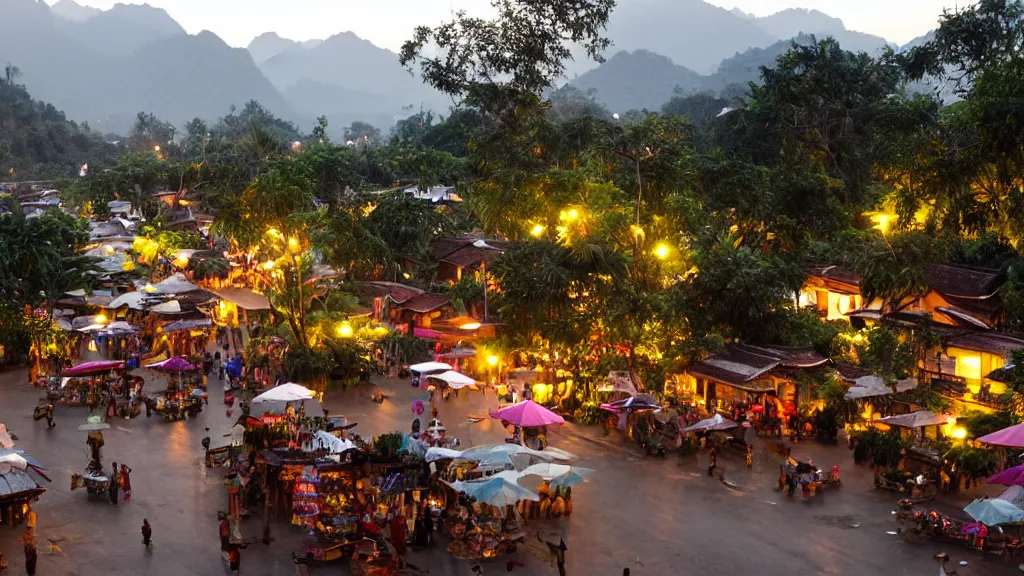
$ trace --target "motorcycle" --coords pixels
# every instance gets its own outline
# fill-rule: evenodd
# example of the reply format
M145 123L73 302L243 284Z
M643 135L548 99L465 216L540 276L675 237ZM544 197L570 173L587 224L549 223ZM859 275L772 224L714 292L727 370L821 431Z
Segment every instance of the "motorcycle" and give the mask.
M931 501L938 495L939 487L935 481L922 475L915 477L909 477L902 483L879 474L875 479L875 488L893 491L903 494L908 494L909 499L914 503L921 503Z

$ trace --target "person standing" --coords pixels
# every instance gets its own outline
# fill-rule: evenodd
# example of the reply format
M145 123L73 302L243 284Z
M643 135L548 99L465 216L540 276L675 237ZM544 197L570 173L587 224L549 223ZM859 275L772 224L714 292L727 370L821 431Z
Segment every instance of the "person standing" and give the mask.
M123 498L125 503L130 502L132 489L131 488L130 474L132 470L126 465L122 464L120 470L120 476L119 481L120 487L123 493Z
M143 537L143 543L147 548L151 546L152 542L151 538L152 534L152 530L151 526L148 522L148 519L144 519L143 524L141 528L141 532Z
M714 472L717 467L717 449L715 446L711 446L708 451L709 459L708 476L712 476Z
M220 512L217 514L221 521L219 527L219 533L222 553L228 552L231 548L230 543L230 527L227 514Z
M47 425L49 429L54 429L55 425L53 418L54 410L54 406L52 403L48 403L45 410L45 417L47 421Z
M228 552L228 560L230 569L234 575L238 575L240 568L240 562L241 558L240 551L238 546L231 546Z
M30 576L35 576L36 572L37 556L35 532L31 529L27 529L21 538L24 548L26 573Z
M118 497L120 486L119 477L120 479L118 464L113 461L113 472L109 480L108 491L111 503L114 505L118 505Z

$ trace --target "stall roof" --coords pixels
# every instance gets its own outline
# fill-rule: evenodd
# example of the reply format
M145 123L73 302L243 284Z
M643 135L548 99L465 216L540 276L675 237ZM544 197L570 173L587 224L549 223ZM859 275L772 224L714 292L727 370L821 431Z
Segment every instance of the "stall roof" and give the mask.
M182 320L176 321L166 325L162 328L165 332L185 330L190 330L208 327L213 325L212 319L207 318L201 318L203 319Z
M941 294L958 298L977 299L988 299L996 294L999 275L999 270L949 264L925 264L924 268L927 281L930 287Z
M183 274L177 273L154 285L157 293L168 294L181 294L198 290L198 286L188 282Z
M809 347L804 348L756 346L740 344L729 345L725 352L693 364L686 369L689 374L717 381L741 389L753 392L762 392L774 390L774 385L769 382L760 382L756 380L777 367L798 368L809 368L822 365L829 360L817 354Z
M485 243L482 248L476 244L469 244L440 259L440 261L452 264L459 267L473 270L479 267L483 263L490 264L498 259L504 254L504 250Z
M4 499L21 495L30 496L34 493L40 493L46 490L34 481L29 474L20 470L13 469L0 475L0 499Z
M892 426L908 428L917 428L936 425L942 425L956 421L955 417L947 415L941 415L928 411L923 410L910 413L883 418L877 421Z
M268 299L264 296L243 288L238 288L231 287L215 290L211 290L212 293L224 300L232 303L246 310L270 310L272 307Z
M450 304L450 300L447 296L434 294L428 294L424 293L413 297L400 304L396 303L396 306L401 309L409 310L416 313L428 313L439 309Z
M414 297L425 292L421 289L394 282L378 281L371 281L356 284L376 296L387 297L395 303L400 304L404 303Z

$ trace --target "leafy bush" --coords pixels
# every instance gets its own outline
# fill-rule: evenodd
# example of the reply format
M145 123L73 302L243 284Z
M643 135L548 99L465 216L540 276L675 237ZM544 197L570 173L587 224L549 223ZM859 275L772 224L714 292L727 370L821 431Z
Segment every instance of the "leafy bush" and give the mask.
M597 425L607 416L608 412L600 408L599 403L592 402L584 402L580 408L576 412L574 416L577 422L587 425Z

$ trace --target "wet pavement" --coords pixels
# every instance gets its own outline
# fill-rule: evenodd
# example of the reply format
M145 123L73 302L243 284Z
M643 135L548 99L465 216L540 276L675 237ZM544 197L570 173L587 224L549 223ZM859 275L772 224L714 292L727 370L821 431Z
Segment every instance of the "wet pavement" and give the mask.
M528 531L554 541L565 536L568 575L619 576L627 566L633 575L708 574L756 574L768 576L802 574L862 574L921 575L937 573L932 555L946 550L956 562L967 560L968 566L955 566L961 576L1017 575L1016 561L1010 566L962 548L925 543L905 544L892 534L895 495L870 491L871 471L853 465L849 450L810 443L796 445L793 453L810 455L824 469L840 464L845 486L809 501L784 496L773 490L778 470L777 458L758 448L753 471L744 467L742 452L724 452L719 461L729 485L708 476L699 456L650 458L596 429L569 425L551 435L552 445L580 455L579 464L598 471L588 483L573 488L574 514L570 519L529 524ZM112 506L107 499L91 501L82 490L70 491L70 475L86 466L85 433L75 429L87 416L87 409L57 406L54 431L30 417L41 391L25 385L25 371L0 372L0 418L19 438L17 445L49 467L52 481L38 503L39 574L49 576L135 574L162 576L227 574L227 567L220 558L215 511L227 508L221 470L205 468L200 440L209 434L215 446L223 443L231 423L218 394L211 394L211 403L196 420L168 424L156 418L114 421L105 435L104 465L123 461L133 469L131 502ZM330 395L326 404L333 415L343 415L359 423L355 431L367 435L411 427L411 399L421 392L404 381L382 382L387 398L384 404L371 403L369 387ZM504 431L491 419L468 425L466 415L483 415L498 402L494 396L464 390L461 397L439 406L440 418L464 446L503 441ZM290 552L297 550L303 534L282 520L274 520L272 545L256 542L243 552L241 573L254 576L294 574ZM435 574L471 575L470 563L454 560L438 546L424 554L411 554L411 561ZM513 574L558 574L556 569L523 552L484 564L484 574L506 573L506 560L524 563ZM12 575L25 573L18 538L24 528L0 527L0 549L6 554ZM144 517L154 526L154 550L145 551L139 530ZM256 513L242 524L247 537L256 539L262 521ZM313 566L312 574L348 574L346 564Z

